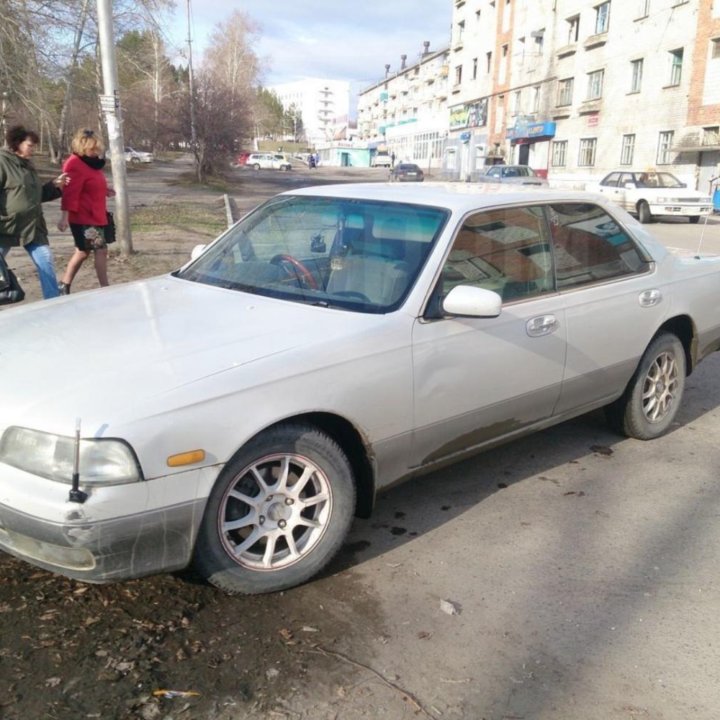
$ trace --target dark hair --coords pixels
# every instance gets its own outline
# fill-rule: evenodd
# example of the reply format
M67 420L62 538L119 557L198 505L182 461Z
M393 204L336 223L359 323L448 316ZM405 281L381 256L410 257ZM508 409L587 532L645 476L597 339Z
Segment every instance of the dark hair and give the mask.
M20 125L9 128L5 137L7 145L11 151L16 152L22 142L29 138L36 145L39 141L39 137L34 131L28 130Z

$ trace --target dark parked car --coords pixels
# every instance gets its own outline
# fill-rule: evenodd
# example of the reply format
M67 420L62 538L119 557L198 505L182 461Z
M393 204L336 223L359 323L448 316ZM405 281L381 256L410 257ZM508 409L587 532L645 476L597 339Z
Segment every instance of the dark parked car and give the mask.
M485 182L519 184L528 185L547 186L547 180L539 175L537 172L527 165L493 165L480 170L480 173L472 179L478 182Z
M393 181L411 181L422 182L424 179L424 174L422 169L417 164L409 163L401 163L392 168L390 175L390 179Z

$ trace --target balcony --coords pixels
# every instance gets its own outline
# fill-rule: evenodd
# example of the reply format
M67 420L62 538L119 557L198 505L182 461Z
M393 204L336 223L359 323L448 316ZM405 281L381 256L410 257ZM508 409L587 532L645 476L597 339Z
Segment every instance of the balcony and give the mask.
M589 36L584 42L583 45L584 49L588 50L605 45L608 39L608 34L609 33L605 32Z
M560 58L566 57L575 54L577 50L577 43L572 43L559 48L556 52L557 57Z

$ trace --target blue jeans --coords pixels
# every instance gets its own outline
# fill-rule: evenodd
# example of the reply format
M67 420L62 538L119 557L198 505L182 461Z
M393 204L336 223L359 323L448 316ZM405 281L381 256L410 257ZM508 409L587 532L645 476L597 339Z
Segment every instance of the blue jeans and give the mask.
M53 257L49 244L39 244L35 241L24 246L34 265L38 274L41 286L42 294L45 299L53 298L59 296L59 291ZM11 248L7 246L0 247L0 251L6 256Z

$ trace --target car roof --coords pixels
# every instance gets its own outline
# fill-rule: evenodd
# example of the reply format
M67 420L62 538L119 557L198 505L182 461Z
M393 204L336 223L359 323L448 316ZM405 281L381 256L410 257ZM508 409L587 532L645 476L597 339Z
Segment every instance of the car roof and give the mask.
M518 185L482 184L447 182L428 182L408 185L393 183L353 183L337 185L313 186L287 191L281 195L296 195L411 203L445 208L462 213L499 204L546 202L590 202L607 205L608 201L602 195L581 191L556 190L545 187Z

